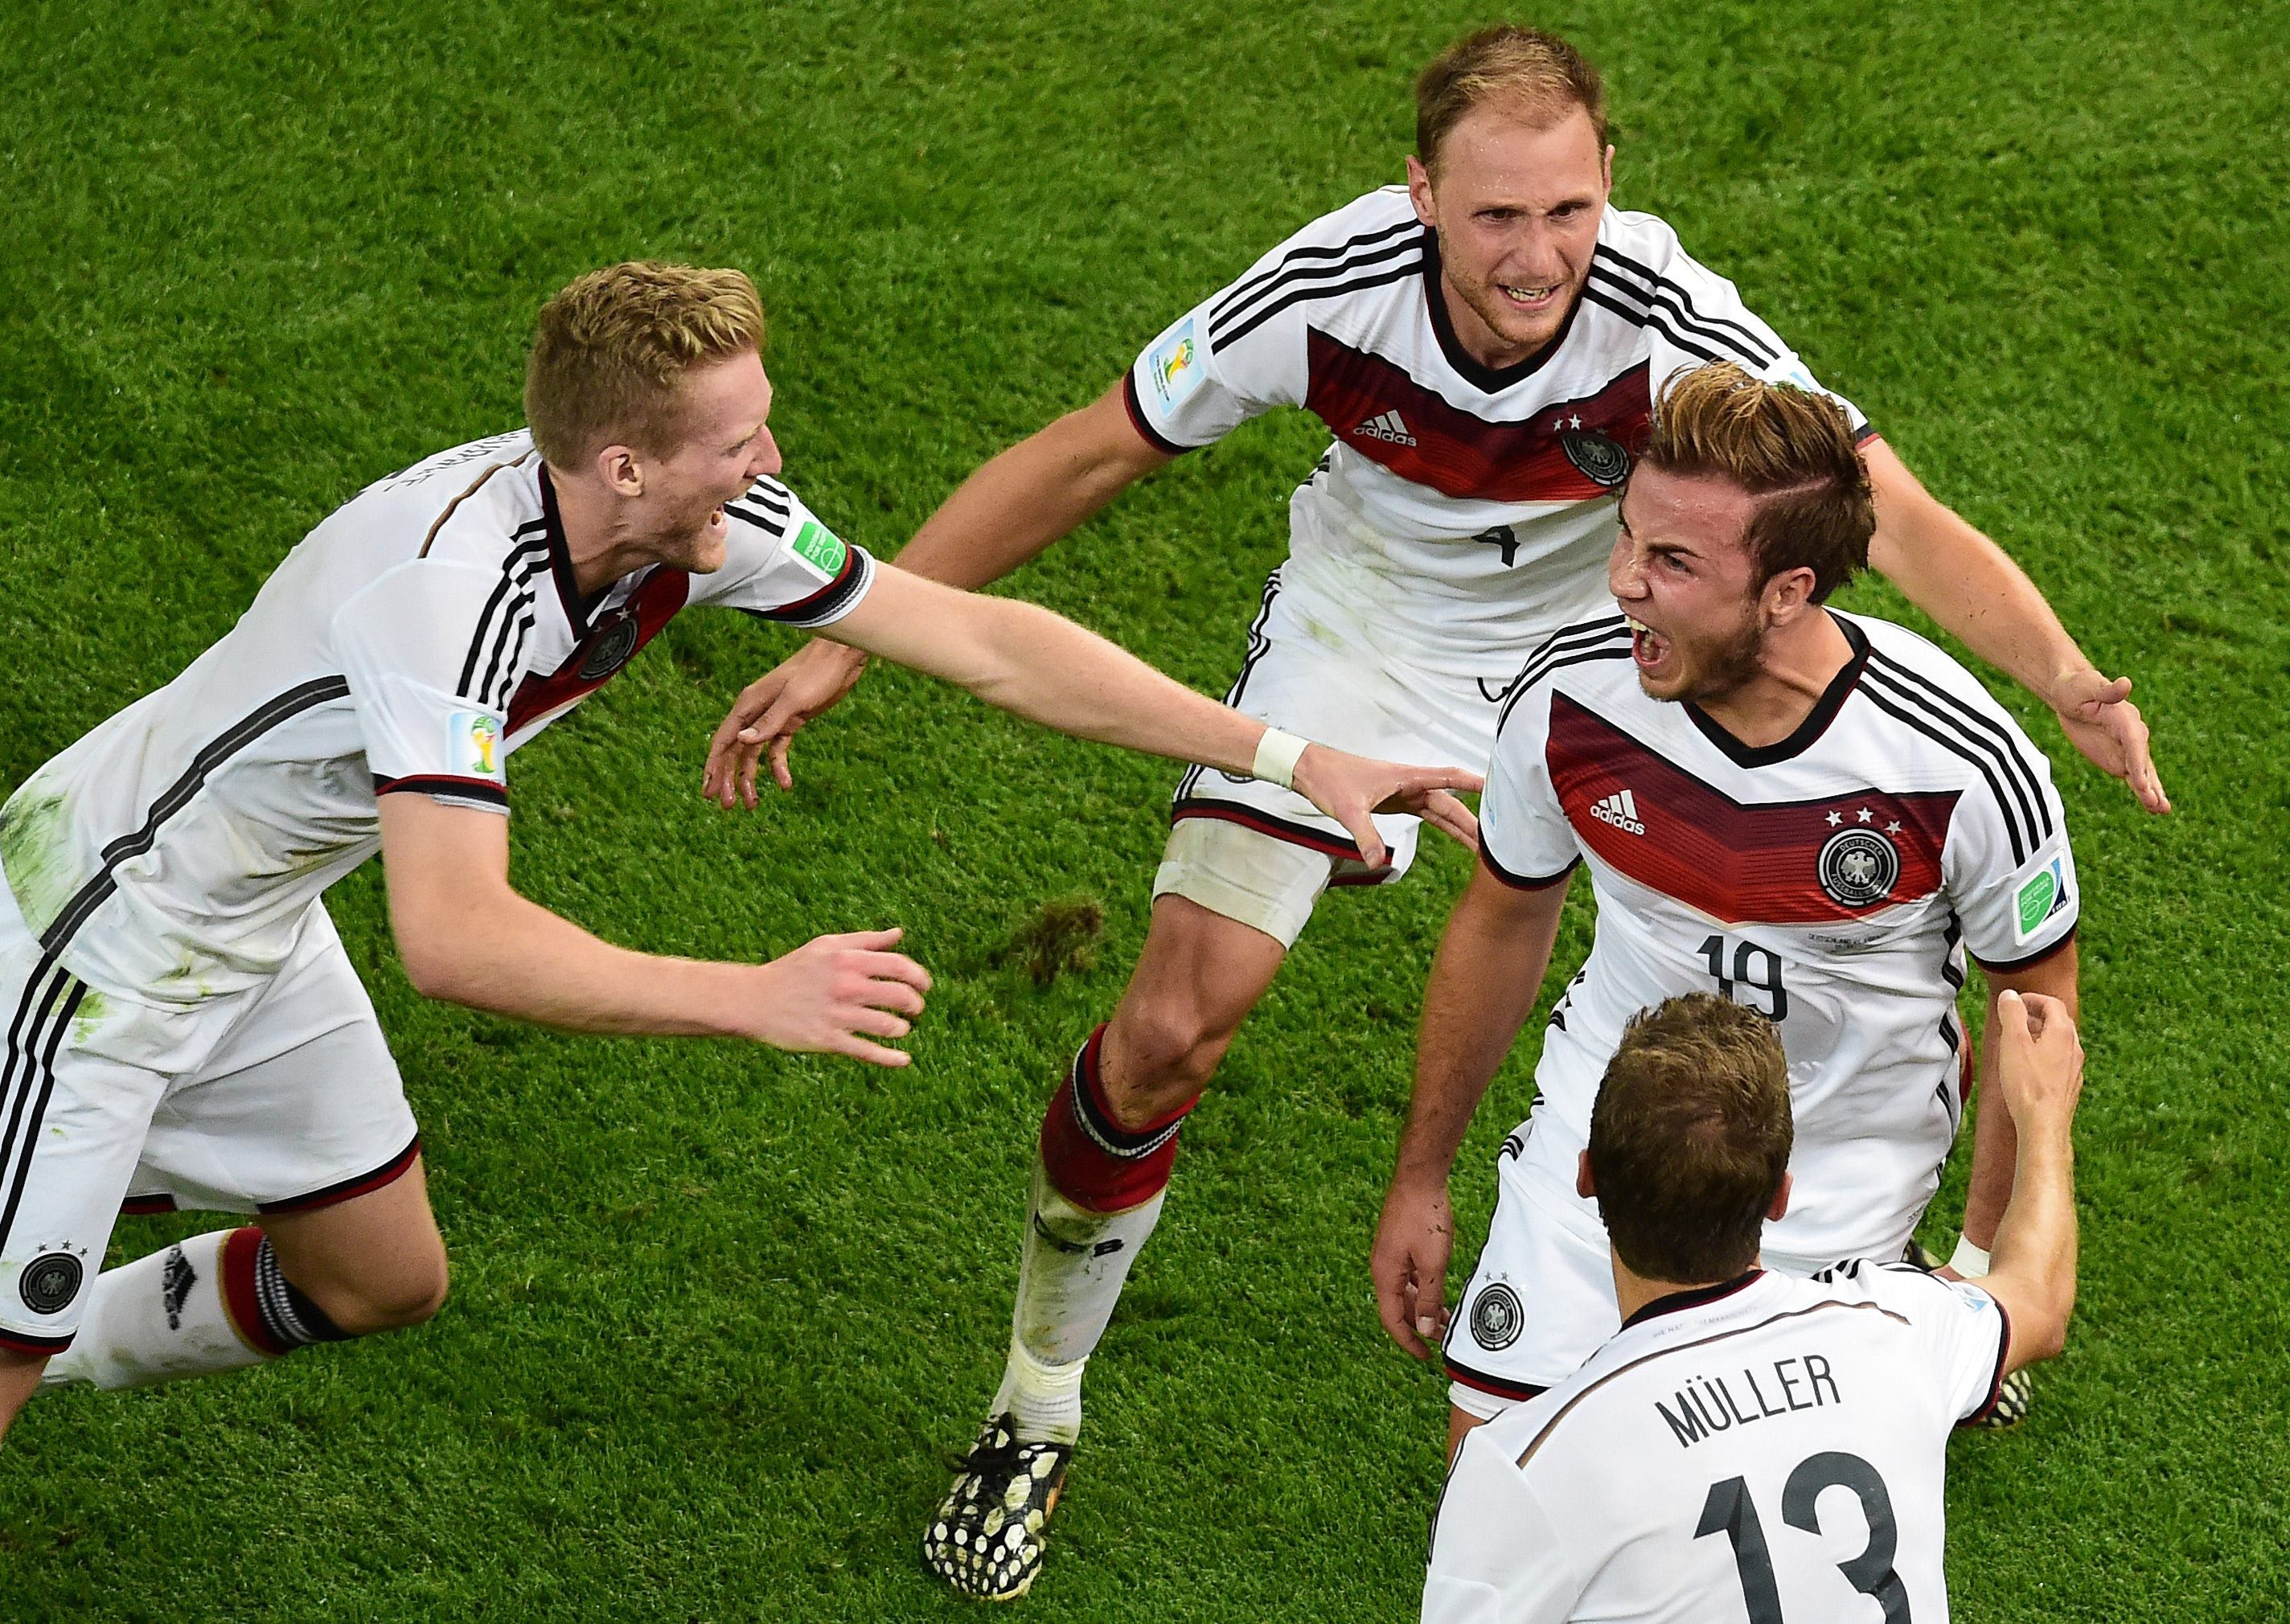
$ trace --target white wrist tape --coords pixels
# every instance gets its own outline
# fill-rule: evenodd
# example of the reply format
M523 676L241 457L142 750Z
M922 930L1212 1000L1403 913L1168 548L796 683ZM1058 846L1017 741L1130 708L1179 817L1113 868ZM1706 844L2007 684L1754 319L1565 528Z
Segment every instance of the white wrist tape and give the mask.
M1977 1246L1960 1236L1959 1239L1949 1261L1949 1267L1966 1278L1977 1278L1986 1276L1990 1271L1990 1252Z
M1260 739L1251 772L1255 779L1274 783L1284 788L1292 788L1294 770L1302 754L1309 746L1310 740L1269 727Z

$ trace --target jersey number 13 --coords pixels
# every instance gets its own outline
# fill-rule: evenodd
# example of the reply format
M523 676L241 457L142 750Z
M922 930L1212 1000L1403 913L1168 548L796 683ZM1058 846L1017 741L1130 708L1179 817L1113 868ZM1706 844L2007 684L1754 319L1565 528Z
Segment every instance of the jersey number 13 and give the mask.
M1782 1518L1789 1526L1817 1534L1821 1532L1816 1502L1824 1489L1846 1486L1859 1498L1868 1526L1868 1544L1859 1555L1837 1565L1854 1589L1878 1601L1885 1624L1911 1624L1907 1591L1893 1565L1897 1546L1897 1527L1887 1489L1875 1468L1862 1458L1846 1452L1826 1452L1806 1458L1790 1475L1782 1491ZM1732 1544L1750 1624L1785 1624L1773 1564L1760 1520L1743 1478L1736 1476L1711 1485L1694 1536L1698 1539L1722 1532Z

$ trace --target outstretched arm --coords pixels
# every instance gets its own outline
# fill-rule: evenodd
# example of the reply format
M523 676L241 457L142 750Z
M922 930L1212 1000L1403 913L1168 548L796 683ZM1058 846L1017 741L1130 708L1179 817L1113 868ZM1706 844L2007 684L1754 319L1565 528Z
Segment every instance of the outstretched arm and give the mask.
M2148 728L2137 707L2130 701L2131 682L2103 676L2078 646L2032 580L1992 540L1928 492L1891 449L1879 438L1862 447L1876 500L1878 524L1870 561L1914 603L1982 659L2008 674L2052 708L2070 740L2094 764L2126 782L2148 812L2162 814L2171 809L2150 754Z
M1990 1250L1997 1225L2013 1192L2018 1137L2007 1092L1997 1085L2002 1051L1995 1038L2001 999L2006 993L2041 996L2062 1008L2070 1022L2079 1016L2078 946L2071 940L2057 951L2021 970L1984 972L1989 988L1987 1033L1980 1055L1974 1148L1962 1231L1963 1238L1975 1247Z
M931 982L922 965L890 949L901 934L896 930L821 937L765 964L708 962L646 955L613 946L517 893L509 884L507 820L496 812L445 805L420 794L400 793L380 797L382 849L392 927L410 980L421 995L568 1030L608 1033L740 1036L796 1051L834 1052L900 1067L910 1057L872 1040L904 1037Z
M1128 416L1120 383L1093 404L1062 416L981 466L948 498L898 556L899 567L914 575L960 588L975 588L1006 576L1085 522L1126 486L1173 460L1141 436ZM717 733L710 765L745 733L754 734L781 788L792 787L787 755L796 732L841 700L862 676L868 654L860 648L819 637L742 692ZM736 774L710 772L709 794L728 808L737 796L753 807L759 753L749 752Z
M2001 1055L1998 1082L2019 1126L2015 1154L2018 1178L1996 1236L1991 1271L1978 1284L2002 1305L2011 1327L2006 1372L2054 1356L2062 1350L2076 1294L2077 1227L2073 1188L2071 1122L2080 1092L2084 1057L2070 1007L2054 998L2007 992L2001 996L1989 1034L1989 1044Z
M1272 777L1258 754L1269 733L1266 725L1186 688L1101 637L1037 605L945 588L889 566L881 566L865 598L824 635L959 685L997 708L1071 735L1237 773ZM1459 769L1402 767L1311 745L1284 767L1294 788L1351 833L1371 866L1384 861L1385 850L1368 814L1376 810L1416 812L1467 844L1476 842L1476 820L1447 790L1479 788L1479 776Z
M1445 1284L1453 1234L1447 1189L1449 1172L1477 1107L1535 1003L1553 950L1568 884L1565 880L1531 889L1511 887L1481 864L1456 903L1435 958L1424 994L1413 1093L1370 1261L1381 1316L1389 1334L1416 1358L1427 1358L1447 1324Z

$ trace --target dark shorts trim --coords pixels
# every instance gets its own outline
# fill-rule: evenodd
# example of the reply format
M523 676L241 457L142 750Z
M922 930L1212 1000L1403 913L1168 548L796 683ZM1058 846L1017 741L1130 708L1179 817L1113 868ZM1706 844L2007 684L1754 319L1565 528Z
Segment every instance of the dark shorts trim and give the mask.
M1449 1378L1463 1386L1516 1402L1521 1402L1539 1396L1549 1389L1543 1386L1512 1382L1461 1366L1453 1356L1443 1353L1443 1361Z
M1365 860L1357 844L1347 837L1332 836L1311 827L1283 819L1237 802L1188 796L1174 802L1171 812L1172 824L1190 818L1205 818L1234 823L1271 838L1309 849L1336 860L1363 864Z
M76 1332L54 1336L39 1336L0 1328L0 1348L31 1356L49 1356L66 1350L75 1340Z
M346 1202L380 1188L404 1176L421 1152L419 1133L398 1153L380 1167L365 1173L353 1176L303 1196L257 1204L257 1213L265 1215L314 1211Z

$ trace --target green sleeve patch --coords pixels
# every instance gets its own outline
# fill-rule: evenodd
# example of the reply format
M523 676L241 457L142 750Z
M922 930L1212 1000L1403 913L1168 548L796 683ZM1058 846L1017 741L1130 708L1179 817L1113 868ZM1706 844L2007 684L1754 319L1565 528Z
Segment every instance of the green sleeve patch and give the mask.
M791 543L792 551L831 577L839 573L844 567L848 549L837 537L817 521L806 519Z
M2020 887L2015 896L2016 930L2019 940L2025 941L2049 916L2059 890L2056 865L2034 875Z

